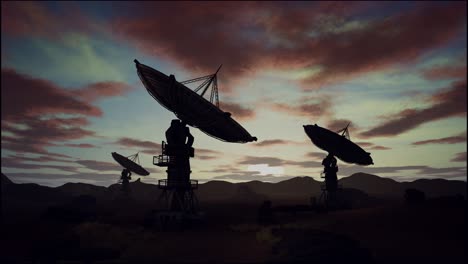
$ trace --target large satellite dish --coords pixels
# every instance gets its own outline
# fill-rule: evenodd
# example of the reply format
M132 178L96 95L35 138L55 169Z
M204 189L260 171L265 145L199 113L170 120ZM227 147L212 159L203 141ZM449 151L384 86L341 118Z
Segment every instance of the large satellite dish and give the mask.
M164 107L175 114L179 118L190 126L198 128L205 133L213 137L226 142L244 143L258 140L232 118L230 113L222 111L218 106L218 102L216 78L216 74L206 76L183 82L177 82L173 76L168 76L146 65L142 64L135 60L137 71L140 78L150 95ZM194 92L183 84L202 80L204 81ZM213 85L211 95L211 101L215 100L215 104L202 97L210 85ZM204 88L200 95L195 92Z
M146 176L150 174L150 173L134 161L138 158L138 153L131 156L127 157L121 155L116 152L112 152L112 156L116 162L117 162L123 167L141 176ZM133 160L129 158L129 157L133 157Z
M364 150L356 144L350 141L345 135L341 135L337 133L321 127L316 124L314 125L304 125L305 132L309 137L314 145L323 150L335 156L341 160L348 163L352 163L360 165L370 165L374 163L369 153ZM343 130L347 133L347 127Z

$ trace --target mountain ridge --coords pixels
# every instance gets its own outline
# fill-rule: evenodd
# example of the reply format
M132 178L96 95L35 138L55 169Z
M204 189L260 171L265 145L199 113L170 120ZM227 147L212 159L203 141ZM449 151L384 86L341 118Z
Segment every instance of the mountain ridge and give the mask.
M232 183L218 180L210 181L199 185L196 192L200 199L206 201L223 201L240 199L243 194L250 196L253 200L268 199L307 199L313 196L319 196L321 192L320 186L324 183L307 176L300 176L275 183L263 182L257 180L239 183ZM466 197L466 182L453 180L439 179L420 179L409 182L398 182L392 179L386 178L371 174L361 173L356 173L352 175L341 179L338 182L346 189L356 189L374 197L391 198L402 198L406 189L411 188L418 189L426 193L427 197L434 197L460 194ZM113 184L107 187L84 183L67 183L57 187L48 187L35 184L17 184L11 181L7 176L2 173L2 190L4 185L24 186L23 188L34 189L53 190L58 190L64 194L73 196L84 195L89 195L106 199L113 197L119 192L121 184ZM143 200L156 200L162 191L154 184L142 182L138 180L130 183L133 195L138 199Z

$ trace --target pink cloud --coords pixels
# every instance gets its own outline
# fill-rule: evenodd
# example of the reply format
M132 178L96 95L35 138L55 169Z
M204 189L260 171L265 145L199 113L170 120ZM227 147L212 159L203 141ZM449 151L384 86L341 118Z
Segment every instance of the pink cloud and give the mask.
M83 88L78 90L74 91L75 94L81 98L86 101L91 101L91 102L107 97L111 97L124 95L130 91L135 88L125 83L119 82L107 81L109 82L102 82L94 83Z
M226 112L230 112L234 118L238 119L243 120L251 119L255 117L255 113L252 109L244 107L242 105L234 103L224 102L220 102L220 109L221 109Z
M101 171L121 170L121 166L116 163L105 162L101 161L91 160L77 160L76 163L77 163L84 166L85 167L92 170Z
M74 161L69 159L57 158L49 156L29 157L27 157L23 155L11 155L13 156L8 156L8 158L19 160L22 162L24 161L39 162L57 162L74 163Z
M61 141L65 141L77 139L87 136L91 136L95 134L93 131L87 130L81 128L81 123L72 123L70 119L63 119L55 118L53 119L48 119L44 120L36 119L29 119L25 120L26 129L18 128L15 127L10 123L2 128L2 130L14 134L16 139L22 138L26 142L45 142L50 141L54 142ZM68 127L64 127L63 123L66 123ZM13 138L9 138L9 140L13 140Z
M458 135L448 137L433 139L425 140L414 142L413 141L412 145L416 145L435 144L454 144L466 142L466 132Z
M115 144L130 148L136 148L143 153L154 155L161 152L161 144L150 141L141 140L129 138L124 137L119 139L115 142L113 143Z
M288 67L292 65L304 65L305 57L313 57L304 54L300 47L304 46L304 39L293 38L293 35L303 35L314 22L318 16L325 14L329 16L349 14L359 4L341 3L327 3L307 4L297 8L278 2L263 3L259 2L212 2L204 3L202 7L196 4L176 2L166 3L155 3L145 2L131 8L136 17L117 18L113 23L113 30L116 35L131 42L148 54L176 61L191 71L198 73L211 72L218 64L223 63L223 81L231 82L240 78L248 76L263 68L271 68L275 66ZM300 48L286 49L272 44L273 39L287 38L301 43L293 43ZM170 10L177 10L178 17L184 17L184 23L171 14ZM186 24L190 24L190 30L187 30ZM231 85L223 87L230 89ZM153 10L150 14L147 10ZM260 14L257 10L263 10Z
M317 84L340 82L370 72L380 70L402 63L411 63L428 51L442 47L461 34L466 24L466 3L453 3L445 6L433 5L420 5L416 8L405 13L401 13L388 18L376 21L363 28L338 34L327 35L307 45L307 49L313 51L311 55L323 69L318 75L303 80L306 89L317 87Z
M459 152L461 153L457 153L455 157L452 159L450 160L453 162L466 162L467 160L467 152Z
M218 158L215 156L199 155L198 155L194 158L202 160L212 160Z
M223 153L218 151L210 150L211 149L196 148L195 151L195 159L208 160L218 159L218 158L222 157Z
M305 155L307 157L308 157L312 158L316 160L323 160L327 155L327 153L323 152L325 153L314 152L310 152Z
M58 113L69 114L79 114L91 116L100 116L102 113L100 109L94 106L80 100L74 97L66 90L46 80L34 78L30 76L19 73L11 69L2 69L1 76L1 99L2 121L6 120L13 121L27 117L36 117L43 114L54 114ZM21 100L15 100L15 98L21 98Z
M430 101L432 104L431 106L423 109L414 109L410 108L403 110L396 114L389 116L388 119L375 127L361 133L360 136L365 137L394 136L406 132L423 124L445 118L466 116L467 98L466 92L467 88L466 83L466 79L462 81L454 82L451 86L440 91L431 96Z
M96 135L93 131L87 130L80 127L80 124L74 124L74 126L68 127L64 127L61 123L63 122L56 119L42 120L34 118L27 119L21 123L26 125L26 129L17 128L10 123L2 122L2 132L9 132L15 136L2 136L2 149L6 149L18 152L24 152L48 155L53 155L45 149L48 147L57 146L56 142L62 142L64 141L80 139L84 137ZM71 124L68 120L66 123ZM61 156L61 154L55 154Z
M64 32L89 32L98 30L101 26L97 20L86 16L78 4L71 2L62 3L58 2L54 3L54 7L59 10L52 11L44 2L38 1L3 1L1 4L1 26L2 34L6 34L14 36L35 36L56 38L61 36Z
M209 149L197 148L195 151L196 156L198 152L198 154L214 156L218 156L222 154L222 152L218 151L211 150Z
M430 80L453 79L461 79L465 78L466 80L466 72L467 70L466 65L447 65L443 66L439 66L428 69L422 71L422 76L427 79Z
M150 141L141 140L129 138L123 137L125 138L121 138L114 143L124 146L131 147L150 148L155 149L159 149L161 148L161 144Z
M369 150L388 150L392 148L388 147L377 145L373 143L369 142L356 142L354 143L358 145L362 148Z
M348 126L348 129L351 135L354 134L351 132L358 130L358 129L354 123L350 120L346 119L332 119L327 122L326 128L332 131L336 132L341 130Z
M42 169L47 168L56 169L69 172L77 172L78 167L77 167L70 165L53 165L42 162L45 161L56 161L52 159L38 159L34 160L34 159L23 158L16 156L14 157L2 157L2 168L28 169ZM38 164L25 163L25 161L38 161L42 163Z
M2 132L7 132L12 135L2 135L2 148L21 153L33 153L45 155L53 155L59 157L69 157L65 155L47 151L47 147L66 145L68 140L75 140L96 135L94 131L85 128L90 124L88 117L98 117L102 115L101 109L91 104L93 100L122 94L128 90L125 84L111 82L105 83L92 84L84 88L72 91L66 89L46 80L33 77L19 73L12 69L2 69L1 76L1 88ZM92 145L75 145L71 143L67 146L80 147L89 147ZM74 117L63 118L56 115L71 115ZM84 98L79 97L76 93L80 93Z
M332 105L331 99L327 97L321 98L304 98L300 100L301 101L294 105L293 104L275 103L269 103L272 110L285 113L291 115L303 116L317 118L326 114L330 114L330 110Z
M2 9L1 14L1 25L2 33L4 32L13 35L28 34L36 32L45 33L44 30L55 30L60 26L53 21L52 14L39 2L33 2L21 1L23 2L6 1L1 4Z
M172 60L196 73L211 72L219 63L224 63L223 69L225 81L230 81L250 76L258 71L266 69L299 69L312 66L319 66L321 70L318 74L301 79L304 89L312 89L327 84L343 81L366 73L384 69L403 63L413 63L424 54L448 44L463 32L466 22L466 1L446 4L434 3L422 3L397 14L366 21L353 19L352 15L372 7L382 8L391 7L392 3L387 3L382 7L363 2L346 3L340 2L297 3L296 5L289 5L279 2L244 2L240 3L226 2L212 2L201 5L186 3L150 3L146 2L130 8L135 17L120 17L112 22L112 31L120 38L131 42L147 54ZM343 28L347 22L361 25L354 28ZM171 10L177 10L178 16L174 16ZM185 26L190 24L190 30Z
M183 2L158 2L114 3L110 10L114 11L124 9L132 15L116 16L107 24L83 11L78 4L70 3L65 4L57 3L54 11L42 2L23 2L2 2L2 32L11 35L59 36L68 31L109 33L120 41L128 41L147 54L174 61L196 74L205 74L214 70L220 63L224 63L221 81L225 82L224 88L228 90L238 81L265 69L301 69L305 67L318 66L322 69L318 74L304 78L300 81L306 90L349 79L366 73L384 69L403 63L412 63L425 54L448 44L462 34L466 24L466 2L434 3L420 3L410 8L383 17L364 20L358 15L363 12L383 10L394 7L394 3L344 2L319 2L287 4L283 2L209 2L203 4ZM461 73L450 73L444 70L435 70L427 76L444 76ZM360 26L346 28L347 23ZM173 16L173 10L177 10L177 16Z
M375 146L372 146L368 149L375 150L388 150L392 148L378 145L373 145Z
M256 143L252 146L262 147L276 145L284 145L293 144L297 144L297 142L292 141L288 140L274 139L272 140L264 140L258 143Z
M65 144L65 146L79 148L93 148L97 147L95 145L86 143L74 144L68 143L70 144Z

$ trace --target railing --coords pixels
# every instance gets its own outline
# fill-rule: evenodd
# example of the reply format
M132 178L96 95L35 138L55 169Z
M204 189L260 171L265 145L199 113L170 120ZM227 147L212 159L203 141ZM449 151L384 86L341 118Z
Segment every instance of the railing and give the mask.
M164 179L162 180L158 180L158 187L161 189L182 188L187 189L198 189L198 180L179 181L175 180L170 180Z
M153 156L153 164L161 167L165 167L175 162L175 156L171 156L167 155L166 154L167 143L164 141L163 140L161 144L162 154L157 156Z
M159 155L157 156L153 156L153 164L159 166L167 166L175 162L175 157L173 156L163 155Z

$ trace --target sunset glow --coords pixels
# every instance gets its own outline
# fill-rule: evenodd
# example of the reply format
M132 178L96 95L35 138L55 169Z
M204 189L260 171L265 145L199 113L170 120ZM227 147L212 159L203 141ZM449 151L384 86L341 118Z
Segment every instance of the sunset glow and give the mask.
M375 165L363 167L338 161L340 177L363 172L403 181L425 178L437 178L466 180L467 89L466 84L467 29L466 2L157 2L18 2L2 1L2 75L1 79L2 129L2 172L15 182L32 182L56 187L67 182L85 182L107 186L116 182L121 170L109 153L116 151L126 156L140 152L141 165L152 173L141 180L152 184L166 177L165 170L152 164L154 156L161 154L160 143L165 140L165 132L175 115L160 105L150 96L137 76L134 59L154 68L181 81L214 73L219 65L224 64L218 75L220 106L259 140L244 144L226 143L210 137L195 128L191 128L196 156L191 160L192 178L205 182L210 180L243 181L255 180L276 182L298 176L309 176L320 181L321 161L327 154L313 145L304 132L303 125L316 124L336 131L349 124L351 139L371 154Z

